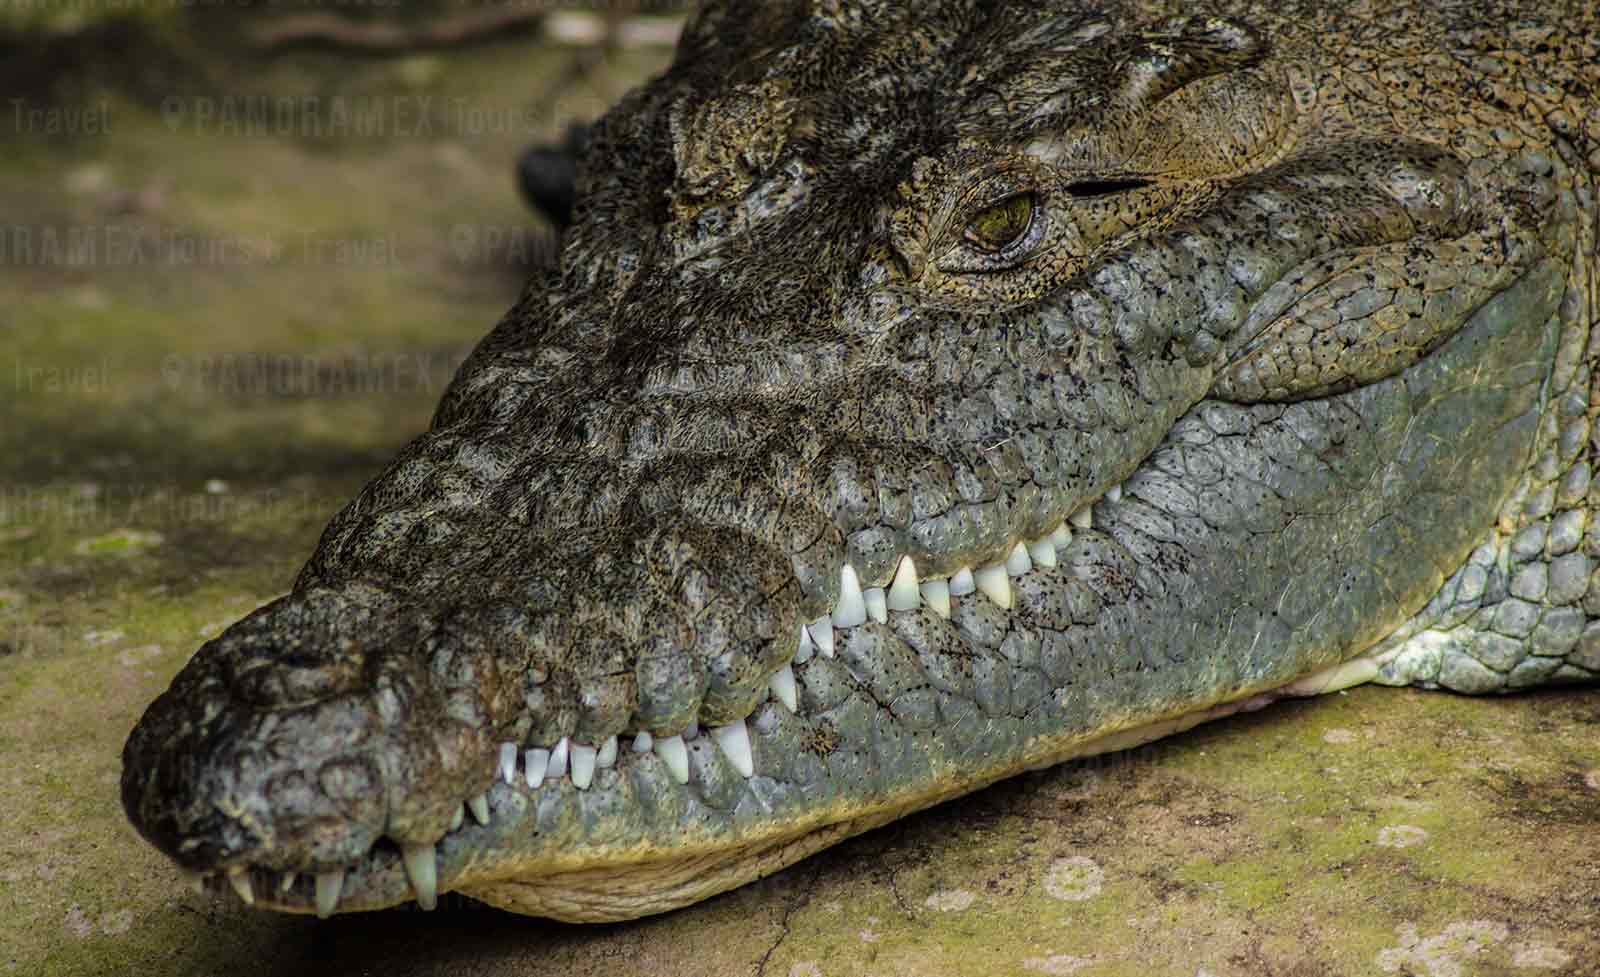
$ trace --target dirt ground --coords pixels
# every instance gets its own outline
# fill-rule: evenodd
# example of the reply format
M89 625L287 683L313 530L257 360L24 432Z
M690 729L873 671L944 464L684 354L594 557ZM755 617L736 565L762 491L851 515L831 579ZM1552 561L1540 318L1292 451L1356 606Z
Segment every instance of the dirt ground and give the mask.
M1020 778L861 837L759 883L663 917L621 925L571 926L505 915L456 897L436 913L394 911L320 921L258 913L194 894L124 820L117 797L120 745L140 713L205 637L286 588L328 517L425 422L456 363L513 299L529 266L547 258L552 240L517 199L510 175L518 149L600 109L667 58L665 48L625 49L574 81L575 49L526 38L380 59L324 52L279 56L156 98L101 91L0 103L0 724L0 974L205 977L336 975L1074 975L1600 975L1600 695L1593 690L1486 699L1371 687L1223 721L1134 752Z

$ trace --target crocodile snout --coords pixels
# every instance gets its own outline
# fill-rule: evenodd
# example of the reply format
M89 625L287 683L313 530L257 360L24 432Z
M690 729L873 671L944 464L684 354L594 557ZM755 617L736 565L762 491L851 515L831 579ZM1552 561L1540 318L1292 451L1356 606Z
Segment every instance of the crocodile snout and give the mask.
M367 586L303 591L267 604L206 645L144 716L125 747L121 797L139 832L190 872L224 875L248 902L264 872L288 891L298 872L314 875L325 890L381 842L405 848L431 844L448 831L466 799L486 788L497 716L511 711L512 691L484 642L450 633L442 616L412 612L392 596Z

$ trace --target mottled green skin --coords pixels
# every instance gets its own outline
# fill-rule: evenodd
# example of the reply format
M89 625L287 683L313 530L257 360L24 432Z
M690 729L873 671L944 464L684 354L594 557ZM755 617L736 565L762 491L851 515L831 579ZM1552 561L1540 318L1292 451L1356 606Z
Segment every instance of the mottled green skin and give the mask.
M525 911L609 919L664 909L776 868L837 837L1071 752L1081 741L1270 689L1388 642L1401 654L1385 679L1449 685L1475 661L1508 686L1593 679L1600 657L1589 635L1589 484L1600 19L1578 1L1563 8L1402 3L1368 19L1327 4L1189 6L1111 5L1104 13L842 3L705 10L688 29L675 66L598 123L559 271L537 281L461 370L426 433L334 520L292 592L204 647L128 740L123 799L140 832L189 869L350 870L340 909L374 908L411 896L391 845L439 841L440 882ZM830 608L844 561L881 586L908 553L926 578L993 562L1121 483L1052 569L1017 578L1014 610L965 597L947 622L925 608L838 633L839 656L798 666L799 713L767 700L767 677L794 655L797 627ZM493 784L491 824L446 834L460 803L492 785L496 747L720 724L749 715L756 775L744 780L704 737L692 744L693 782L680 788L653 754L627 754L589 788ZM972 249L962 232L977 211L1021 191L1037 202L1033 238L1000 257ZM1455 642L1420 666L1406 641L1425 631ZM306 879L274 901L304 910Z

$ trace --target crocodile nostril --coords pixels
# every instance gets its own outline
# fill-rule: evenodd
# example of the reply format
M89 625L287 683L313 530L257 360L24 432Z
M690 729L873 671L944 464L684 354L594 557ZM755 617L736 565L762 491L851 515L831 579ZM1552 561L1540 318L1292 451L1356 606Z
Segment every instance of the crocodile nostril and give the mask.
M240 699L251 705L273 708L291 708L323 700L355 689L361 681L361 669L351 662L322 662L312 663L288 661L281 662L259 661L252 663L248 670L235 674L231 688Z

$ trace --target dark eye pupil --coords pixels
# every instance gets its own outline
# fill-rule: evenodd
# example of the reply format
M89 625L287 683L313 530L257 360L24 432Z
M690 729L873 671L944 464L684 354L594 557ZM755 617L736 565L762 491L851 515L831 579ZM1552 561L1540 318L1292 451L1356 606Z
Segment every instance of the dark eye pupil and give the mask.
M1033 213L1033 201L1030 195L1020 194L1011 197L980 212L970 220L966 236L977 245L988 250L999 250L1010 244L1027 231Z

